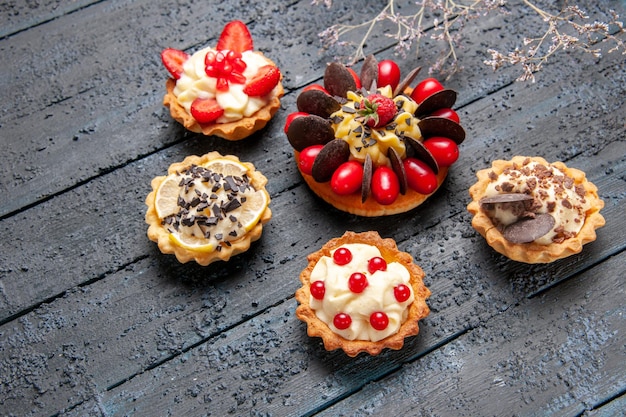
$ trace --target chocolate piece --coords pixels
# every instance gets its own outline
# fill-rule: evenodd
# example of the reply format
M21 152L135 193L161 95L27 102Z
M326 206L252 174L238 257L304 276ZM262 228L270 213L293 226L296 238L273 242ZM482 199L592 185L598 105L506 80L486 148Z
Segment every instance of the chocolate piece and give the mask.
M457 144L459 144L463 142L465 138L465 130L457 123L449 119L441 117L435 117L431 116L420 120L418 125L424 139L435 136L441 136L449 138Z
M324 145L335 138L333 129L328 119L315 115L309 115L295 118L290 125L288 129L287 136L289 142L294 149L299 152L307 147L320 144Z
M428 97L421 103L419 105L415 113L417 117L422 117L427 115L439 109L450 108L454 105L456 101L457 95L456 91L447 89L445 89L432 94Z
M485 204L489 204L506 203L524 201L533 200L534 198L530 195L522 193L504 193L500 194L490 197L485 197L480 200L481 205Z
M365 59L361 69L360 77L363 88L368 91L373 91L377 82L378 74L378 63L376 59L373 55L368 55ZM371 86L374 84L374 87Z
M372 160L368 152L365 158L363 169L363 175L361 191L361 200L363 204L366 201L369 195L371 185L371 181L373 168Z
M399 154L394 148L390 147L388 150L388 156L391 162L391 165L393 170L397 176L399 181L399 188L400 194L404 195L406 193L408 185L406 173L402 160L401 156Z
M340 109L341 107L340 103L331 96L320 90L314 89L310 90L304 91L297 97L297 107L299 111L319 116L325 118L329 118L331 114Z
M421 67L417 67L412 70L398 85L394 91L393 94L394 97L404 92L405 89L410 85L421 70Z
M551 231L555 224L555 219L549 214L538 214L533 218L527 218L521 219L514 223L507 226L502 233L505 239L512 243L518 244L525 243L530 243Z
M331 95L346 98L348 91L356 91L356 83L354 78L344 65L334 62L327 65L324 76L324 87Z
M405 137L405 142L408 142L410 146L414 151L415 157L416 157L426 163L433 171L437 175L439 172L439 168L437 163L434 157L428 149L420 141L408 136Z
M339 139L334 139L326 144L319 152L314 161L312 168L312 175L315 181L322 183L330 180L334 172L342 163L347 161L350 155L349 144L343 140Z

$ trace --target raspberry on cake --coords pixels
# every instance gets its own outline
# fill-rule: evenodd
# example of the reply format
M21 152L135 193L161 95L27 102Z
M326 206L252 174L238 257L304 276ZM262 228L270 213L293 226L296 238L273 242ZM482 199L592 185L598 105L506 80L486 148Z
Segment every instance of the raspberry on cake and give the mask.
M468 206L468 211L473 214L472 225L496 251L514 260L527 263L548 263L580 252L583 245L596 239L596 229L604 225L604 217L598 212L605 205L598 196L596 187L586 179L584 172L567 166L561 162L549 163L544 158L516 156L510 161L497 160L493 162L491 169L477 171L478 182L468 190L473 200Z
M284 92L281 82L282 76L277 66L260 52L253 50L253 40L247 27L243 22L235 20L226 24L221 34L216 47L207 47L190 55L177 49L169 48L162 51L161 60L171 76L166 83L167 92L162 103L170 108L171 116L190 130L207 135L215 135L230 140L240 140L263 128L279 108L280 100Z
M431 78L422 81L413 89L409 87L419 72L418 67L399 82L400 71L395 62L388 60L378 63L372 55L364 61L359 78L353 70L337 63L328 64L324 76L324 86L314 84L304 89L297 99L297 111L287 117L285 132L294 152L298 168L310 188L320 197L340 210L363 216L377 216L401 213L418 206L437 190L447 175L448 169L458 158L458 146L465 138L465 130L460 126L458 114L451 108L456 100L456 92L446 89L437 81Z
M296 299L300 304L296 310L297 317L307 323L309 336L320 336L327 351L340 348L350 356L355 356L362 351L377 356L384 348L401 349L406 337L415 335L419 332L418 321L428 315L429 309L425 302L431 292L423 285L424 274L420 267L414 264L411 256L404 252L400 252L392 239L382 239L377 232L367 232L361 233L347 232L340 238L332 239L318 251L308 256L309 264L299 277L303 285L296 293Z

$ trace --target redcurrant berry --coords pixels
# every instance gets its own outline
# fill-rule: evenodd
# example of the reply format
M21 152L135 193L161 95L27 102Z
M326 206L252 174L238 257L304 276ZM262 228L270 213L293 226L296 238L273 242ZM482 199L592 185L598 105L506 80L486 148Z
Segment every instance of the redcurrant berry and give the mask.
M354 272L349 278L348 285L350 290L354 293L362 293L367 286L369 284L365 275L359 272Z
M346 247L342 247L338 249L333 253L333 259L336 264L342 266L340 265L345 265L349 263L352 259L352 255L349 249L345 248Z
M386 329L389 323L389 319L387 315L383 312L375 312L371 314L370 319L370 323L373 328L380 331Z
M325 292L325 285L323 281L318 280L311 283L310 289L312 297L318 300L322 300L324 298Z
M383 258L379 257L372 257L368 262L368 271L372 274L377 271L379 270L384 271L386 271L387 267L387 263L386 262Z
M350 327L351 323L351 317L347 314L343 313L339 313L333 318L333 323L336 328L340 330L344 330Z
M403 284L400 284L395 287L394 288L394 295L397 301L401 303L409 299L411 294L411 290L408 286Z

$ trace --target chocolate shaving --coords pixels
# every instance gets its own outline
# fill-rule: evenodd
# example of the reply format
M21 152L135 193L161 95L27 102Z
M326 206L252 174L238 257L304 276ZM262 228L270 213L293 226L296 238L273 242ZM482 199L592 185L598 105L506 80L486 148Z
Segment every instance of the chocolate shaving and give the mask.
M499 194L495 196L489 197L485 197L480 200L480 205L487 204L508 203L522 201L533 200L533 197L530 195L522 193L502 193L504 194Z
M554 217L549 214L538 214L533 218L527 218L521 219L516 222L505 227L502 233L505 239L512 243L519 244L532 242L550 232L556 223Z

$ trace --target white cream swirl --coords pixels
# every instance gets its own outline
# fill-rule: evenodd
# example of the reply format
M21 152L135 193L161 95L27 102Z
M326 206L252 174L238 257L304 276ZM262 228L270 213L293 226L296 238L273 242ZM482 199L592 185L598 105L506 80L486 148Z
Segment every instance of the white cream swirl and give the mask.
M414 300L414 296L410 282L410 274L406 267L397 262L388 262L386 271L375 271L372 275L368 271L368 261L373 258L382 256L378 248L367 244L356 243L342 245L352 253L352 260L346 265L341 266L336 264L332 257L324 256L316 264L311 274L311 282L320 281L324 282L325 292L323 299L319 300L311 296L310 305L318 318L327 324L332 331L349 340L366 340L376 342L396 333L408 315L408 307ZM348 284L350 275L355 272L361 272L366 276L368 283L367 287L360 293L353 293L349 288ZM386 314L389 320L388 326L382 330L376 330L370 324L370 315L376 312L382 312ZM335 327L333 323L334 318L337 313L344 313L349 315L352 321L350 327L342 330ZM405 284L410 290L410 295L408 299L402 302L397 301L394 294L394 288L400 284Z
M228 91L216 91L217 78L207 76L205 69L205 57L208 52L217 52L214 48L208 47L194 53L183 65L183 72L177 81L173 92L180 104L190 113L191 104L197 98L215 98L220 106L224 110L224 114L215 123L225 123L239 120L245 117L250 117L269 102L275 91L263 97L251 97L243 92L244 84L230 83ZM260 67L273 63L256 51L244 51L241 56L246 65L243 75L249 80L257 73Z

